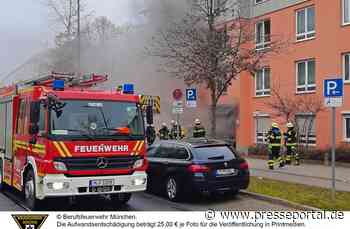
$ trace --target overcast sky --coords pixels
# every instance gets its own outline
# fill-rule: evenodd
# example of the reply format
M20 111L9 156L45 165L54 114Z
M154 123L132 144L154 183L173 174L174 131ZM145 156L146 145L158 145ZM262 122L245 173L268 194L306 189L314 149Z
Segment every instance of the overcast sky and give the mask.
M48 47L50 43L52 44L53 29L48 20L48 9L39 2L46 0L11 0L9 1L1 1L1 9L3 9L0 15L0 79L7 73L23 63L32 56ZM143 0L86 0L88 4L88 8L95 12L94 16L107 16L116 24L124 24L133 20L133 16L135 13L133 11L135 4L142 4Z

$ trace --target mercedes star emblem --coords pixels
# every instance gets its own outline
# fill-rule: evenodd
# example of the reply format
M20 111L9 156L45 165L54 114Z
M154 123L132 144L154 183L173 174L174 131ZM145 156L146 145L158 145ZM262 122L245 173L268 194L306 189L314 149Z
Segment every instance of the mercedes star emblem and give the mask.
M103 157L99 158L98 157L96 164L98 168L103 169L107 167L108 166L108 162L106 158L101 158Z

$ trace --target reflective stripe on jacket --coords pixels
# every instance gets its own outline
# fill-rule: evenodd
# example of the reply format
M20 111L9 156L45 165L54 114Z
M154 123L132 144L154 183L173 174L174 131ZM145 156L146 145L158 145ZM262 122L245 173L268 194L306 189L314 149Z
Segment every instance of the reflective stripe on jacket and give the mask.
M196 125L193 129L193 137L205 137L206 133L206 131L204 127L202 126L198 126Z

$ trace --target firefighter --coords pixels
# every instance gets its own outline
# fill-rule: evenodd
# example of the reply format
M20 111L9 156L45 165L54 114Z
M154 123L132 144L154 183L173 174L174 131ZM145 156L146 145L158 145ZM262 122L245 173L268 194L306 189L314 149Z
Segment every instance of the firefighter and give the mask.
M206 134L206 132L205 128L201 125L201 121L197 118L195 121L195 124L193 128L193 136L194 138L198 138L202 137L204 138Z
M179 125L177 121L176 123L173 119L171 122L172 127L171 125L170 135L170 139L174 139L175 140L181 138L181 129L182 129L180 125Z
M284 133L284 142L287 149L286 162L287 165L290 165L292 162L293 159L296 166L300 164L300 159L298 154L296 151L297 138L297 134L296 132L293 124L289 122L286 126L287 128L287 132Z
M169 138L169 130L166 124L167 123L162 123L162 126L160 130L159 131L159 139L162 140L168 140Z
M156 138L156 132L153 124L151 124L147 126L146 131L146 136L148 144L148 145L152 145L154 142Z
M280 135L282 135L277 123L272 123L271 129L268 131L267 135L267 139L269 144L268 147L270 152L269 156L268 165L269 169L274 169L274 165L278 163L279 167L283 167L284 165L284 163L280 153L282 136Z

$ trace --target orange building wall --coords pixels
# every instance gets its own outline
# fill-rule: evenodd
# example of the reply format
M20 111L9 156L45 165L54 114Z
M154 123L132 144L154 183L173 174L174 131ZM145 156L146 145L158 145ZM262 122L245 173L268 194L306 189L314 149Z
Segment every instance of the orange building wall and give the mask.
M269 65L271 69L271 85L277 82L282 90L293 93L293 96L308 96L304 94L296 94L296 75L295 62L304 59L314 58L316 62L316 93L318 97L323 97L323 79L342 75L342 53L350 52L350 26L342 26L341 1L312 0L299 4L256 18L257 20L270 18L271 22L271 31L272 39L277 36L289 41L289 46L281 55L273 57L269 59ZM239 81L240 89L239 95L235 92L231 92L232 96L239 96L240 106L239 126L237 130L237 144L239 148L245 149L254 144L255 132L255 128L253 112L258 111L271 114L271 110L265 104L271 97L265 97L255 98L255 83L252 77L248 75L242 75ZM296 42L296 10L303 8L311 5L315 5L315 13L316 37L312 40ZM323 112L318 114L316 118L317 147L328 147L330 140L330 109L328 108ZM344 105L342 108L337 109L337 143L342 142L343 134L342 111L350 111L350 85L346 83ZM275 121L281 122L280 118Z

